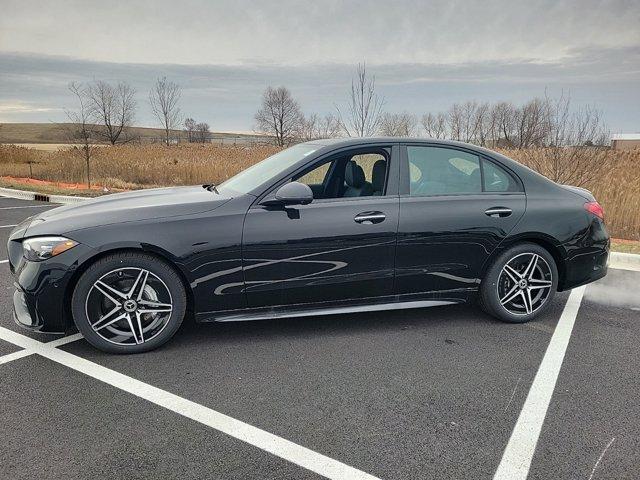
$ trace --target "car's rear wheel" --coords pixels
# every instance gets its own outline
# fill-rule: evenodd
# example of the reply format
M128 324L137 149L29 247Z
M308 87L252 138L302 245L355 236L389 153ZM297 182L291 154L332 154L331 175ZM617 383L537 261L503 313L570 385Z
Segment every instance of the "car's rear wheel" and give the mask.
M545 311L550 304L557 289L558 279L558 273L556 264L550 253L539 245L531 243L523 243L514 246L502 253L493 263L482 282L480 289L480 300L483 310L501 320L512 323L524 323L536 317Z
M142 253L132 252L122 252L110 255L99 260L89 267L81 276L72 295L71 306L73 318L78 329L91 344L102 350L114 353L138 353L154 349L165 343L175 334L183 320L186 308L186 294L181 279L172 267L156 257Z

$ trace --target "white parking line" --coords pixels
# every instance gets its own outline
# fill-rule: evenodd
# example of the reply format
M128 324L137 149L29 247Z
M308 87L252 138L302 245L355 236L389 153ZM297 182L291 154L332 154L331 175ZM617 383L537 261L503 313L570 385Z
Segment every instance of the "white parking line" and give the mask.
M44 343L45 342L33 341L37 343L25 342L23 344L23 350L11 353L0 357L0 365L31 355L39 353L43 345L45 345L49 348L58 347L83 338L81 334L78 333L73 335L68 336L52 341ZM21 334L16 334L11 337L14 340L6 340L17 345L19 345L14 341L23 341L18 337L14 337ZM10 335L5 332L5 336Z
M8 263L8 260L0 260L0 264L7 263Z
M0 365L34 354L35 352L27 349L23 349L13 353L2 356L0 356Z
M17 224L13 224L9 225L0 225L0 228L8 228L17 226Z
M572 291L562 313L530 389L527 397L496 472L493 480L526 480L539 436L563 361L586 286L576 288Z
M376 477L268 432L176 395L57 348L53 342L43 343L0 326L0 339L31 350L42 356L162 407L266 451L283 459L330 479L357 480L378 480Z

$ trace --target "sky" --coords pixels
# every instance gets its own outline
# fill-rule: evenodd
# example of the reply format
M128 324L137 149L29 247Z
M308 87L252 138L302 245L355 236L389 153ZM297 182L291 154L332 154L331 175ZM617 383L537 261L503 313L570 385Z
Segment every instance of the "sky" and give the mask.
M157 126L148 104L148 90L156 78L165 76L182 86L181 110L184 116L209 123L214 131L252 131L262 92L268 86L286 85L307 113L327 114L346 102L355 65L363 61L376 80L377 90L385 99L385 111L421 114L445 110L454 102L507 100L520 104L536 96L569 94L574 106L589 105L601 110L611 132L640 132L640 1L485 0L481 1L356 0L270 1L231 0L75 1L0 0L0 122L52 122L65 120L65 110L74 108L74 99L67 89L69 82L126 81L137 89L136 125Z

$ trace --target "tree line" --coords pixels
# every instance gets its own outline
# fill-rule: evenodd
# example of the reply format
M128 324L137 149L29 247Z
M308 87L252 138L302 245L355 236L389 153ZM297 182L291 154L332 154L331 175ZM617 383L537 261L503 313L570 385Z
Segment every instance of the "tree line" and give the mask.
M602 146L608 142L609 133L599 111L589 106L573 108L569 96L563 94L558 98L538 97L519 105L507 101L489 102L468 101L452 104L446 111L428 112L420 117L406 112L390 112L385 110L386 100L376 89L376 77L369 73L365 64L357 64L343 104L334 104L334 111L324 115L304 114L300 104L285 86L267 87L263 93L260 106L254 117L256 132L264 134L278 146L285 147L293 143L321 138L385 136L411 137L416 136L455 140L492 148L520 149L524 152L543 147L548 153L543 160L537 153L528 160L530 165L555 180L563 180L565 176L576 177L576 171L588 172L581 176L602 174ZM66 112L71 123L70 139L79 146L75 149L86 162L87 178L90 183L90 161L99 143L120 144L136 140L132 128L137 107L135 89L126 82L110 83L99 80L85 84L71 83L69 89L76 99L77 108ZM168 146L177 141L175 132L181 129L187 142L207 142L210 138L210 126L206 123L183 117L180 106L182 91L180 85L163 77L157 79L148 94L148 103L163 132L162 141ZM580 151L565 147L581 147Z
M100 80L87 83L70 83L69 89L76 99L76 109L66 111L67 116L74 126L71 133L73 140L89 140L93 143L107 143L112 145L128 143L137 139L132 129L137 108L136 91L131 85L123 81L112 83ZM210 128L206 122L197 122L192 118L183 118L180 106L182 90L180 85L163 77L157 79L148 93L148 103L151 111L161 127L163 144L170 145L176 141L176 132L182 128L188 142L203 142L209 140Z
M255 116L257 130L272 136L277 145L285 146L298 141L339 136L366 137L375 135L408 137L415 136L455 140L487 147L495 147L524 149L536 147L606 145L609 133L599 111L591 107L572 108L570 97L564 94L555 99L548 96L533 99L520 105L505 101L495 103L471 101L455 103L446 111L425 113L421 118L413 114L405 112L385 112L385 98L376 91L375 76L369 75L364 64L359 64L354 74L345 105L335 105L335 112L321 117L316 114L306 116L302 111L300 104L286 87L268 87L263 93L261 106Z

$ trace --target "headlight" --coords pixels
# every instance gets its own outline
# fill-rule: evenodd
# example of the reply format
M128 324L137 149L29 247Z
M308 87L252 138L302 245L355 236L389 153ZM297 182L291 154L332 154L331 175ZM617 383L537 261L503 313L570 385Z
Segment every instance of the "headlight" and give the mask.
M42 261L62 253L78 245L78 243L65 237L55 236L51 236L47 237L37 237L26 239L22 242L23 248L23 253L25 258L30 261Z

